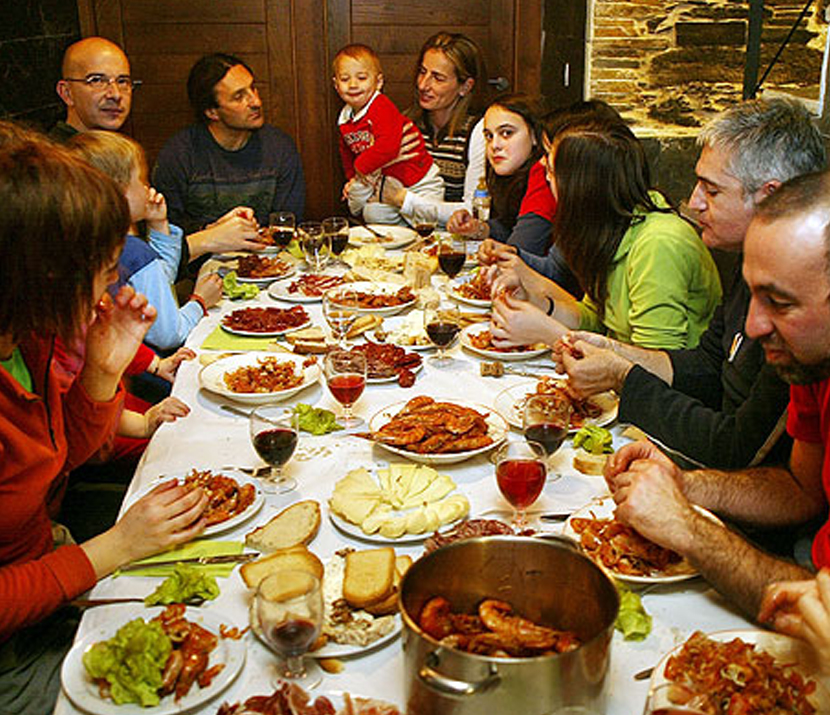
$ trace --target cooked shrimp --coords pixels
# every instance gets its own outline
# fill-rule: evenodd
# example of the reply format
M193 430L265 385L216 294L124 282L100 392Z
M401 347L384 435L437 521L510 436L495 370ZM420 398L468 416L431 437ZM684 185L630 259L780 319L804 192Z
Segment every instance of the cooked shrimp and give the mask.
M554 629L538 625L529 620L513 614L512 606L508 603L494 599L487 599L479 605L479 614L483 623L490 629L506 640L514 642L520 646L544 649L551 648L557 643L560 633Z

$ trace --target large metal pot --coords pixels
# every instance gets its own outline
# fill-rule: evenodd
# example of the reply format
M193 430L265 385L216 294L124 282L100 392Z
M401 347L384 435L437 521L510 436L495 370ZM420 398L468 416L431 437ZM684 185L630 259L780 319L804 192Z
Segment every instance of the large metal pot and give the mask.
M610 645L619 605L618 593L608 576L566 540L511 537L484 537L452 543L420 559L407 572L400 587L407 715L482 715L486 714L545 715L564 705L590 705L603 712L605 701L603 686L610 654ZM521 658L502 658L474 655L443 646L419 627L417 619L424 604L432 597L441 595L449 600L455 612L474 613L483 598L496 598L509 602L517 613L535 622L575 632L584 645L566 654Z

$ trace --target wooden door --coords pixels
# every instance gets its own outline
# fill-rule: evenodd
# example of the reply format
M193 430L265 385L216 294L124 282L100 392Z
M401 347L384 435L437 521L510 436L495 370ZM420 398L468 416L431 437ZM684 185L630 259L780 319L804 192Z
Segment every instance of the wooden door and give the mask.
M185 85L189 69L201 55L218 50L238 55L253 68L262 95L268 121L294 136L303 159L307 188L307 217L320 218L345 210L339 199L342 179L336 142L336 118L341 103L331 85L331 59L340 47L350 42L364 42L379 51L386 79L385 91L402 110L412 102L414 64L424 39L441 30L466 33L480 44L484 52L490 78L504 77L515 91L540 92L542 0L271 0L78 0L83 35L103 35L123 46L130 59L134 76L145 82L134 97L130 130L147 151L151 163L168 137L192 121Z

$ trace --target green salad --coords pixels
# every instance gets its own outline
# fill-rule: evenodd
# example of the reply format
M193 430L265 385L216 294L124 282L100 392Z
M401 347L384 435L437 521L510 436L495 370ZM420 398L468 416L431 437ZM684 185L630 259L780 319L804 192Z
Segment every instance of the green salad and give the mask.
M206 600L213 600L219 596L220 590L216 578L204 572L204 570L192 565L179 563L175 566L172 574L160 584L156 590L144 599L145 606L160 605L166 605L174 603L182 603L194 597L200 597Z

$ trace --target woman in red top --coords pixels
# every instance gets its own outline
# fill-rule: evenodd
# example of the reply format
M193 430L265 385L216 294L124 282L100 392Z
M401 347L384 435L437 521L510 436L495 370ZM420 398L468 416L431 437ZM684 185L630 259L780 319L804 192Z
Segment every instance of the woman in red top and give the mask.
M0 123L0 336L0 604L0 712L39 713L51 711L59 688L58 669L62 651L71 645L72 629L67 627L67 610L57 610L120 566L189 540L204 530L204 493L187 493L173 482L163 485L138 502L109 530L77 546L66 538L56 541L48 512L49 493L61 472L84 462L112 434L124 395L119 382L156 314L144 297L125 287L112 299L105 288L116 279L117 262L130 221L125 197L110 179L62 149L8 123ZM95 315L86 333L85 363L76 377L68 375L54 360L55 337L69 344Z

